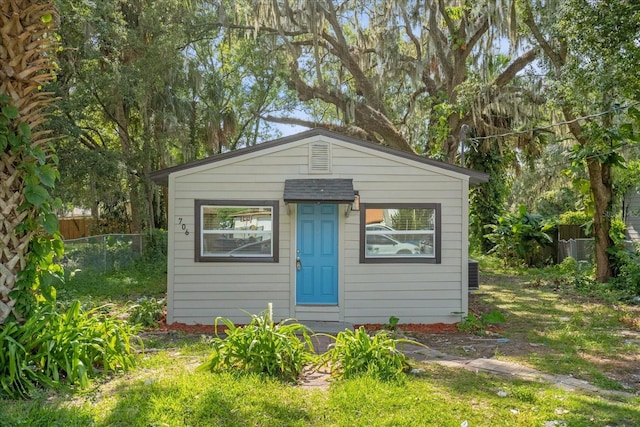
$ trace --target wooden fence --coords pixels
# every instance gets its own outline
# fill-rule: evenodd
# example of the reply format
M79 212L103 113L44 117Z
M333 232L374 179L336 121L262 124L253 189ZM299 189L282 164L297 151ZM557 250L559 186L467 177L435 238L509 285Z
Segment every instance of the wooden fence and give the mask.
M87 237L91 235L90 231L94 228L95 220L89 217L80 217L78 218L71 218L59 219L59 229L63 239L75 239L83 237Z
M131 232L130 224L121 224L104 220L97 221L91 217L79 217L75 218L59 218L59 229L63 239L64 240L76 239L90 236L98 234L127 233Z

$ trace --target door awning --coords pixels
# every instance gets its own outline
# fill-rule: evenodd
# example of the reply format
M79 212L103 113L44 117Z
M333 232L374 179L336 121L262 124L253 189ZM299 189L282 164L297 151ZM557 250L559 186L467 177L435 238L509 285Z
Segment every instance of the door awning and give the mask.
M355 199L355 195L352 179L291 179L285 180L284 199L285 203L311 203L315 202L336 203L352 203Z

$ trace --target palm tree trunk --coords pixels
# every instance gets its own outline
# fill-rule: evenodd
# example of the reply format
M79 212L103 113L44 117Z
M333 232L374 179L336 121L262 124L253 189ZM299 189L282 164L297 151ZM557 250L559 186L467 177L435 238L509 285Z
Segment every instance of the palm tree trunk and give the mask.
M57 15L53 2L38 0L2 0L0 4L0 65L0 94L4 95L3 105L9 106L2 114L12 116L9 121L0 123L0 135L24 135L24 123L31 129L29 149L23 149L15 144L0 143L0 325L11 318L22 319L24 314L11 293L15 289L22 271L26 268L30 242L37 231L37 226L29 226L24 224L37 224L38 208L29 202L25 194L31 177L27 168L21 167L34 158L28 153L40 147L47 156L46 133L38 128L45 120L45 109L52 99L50 94L42 91L41 87L52 80L54 59L53 24Z

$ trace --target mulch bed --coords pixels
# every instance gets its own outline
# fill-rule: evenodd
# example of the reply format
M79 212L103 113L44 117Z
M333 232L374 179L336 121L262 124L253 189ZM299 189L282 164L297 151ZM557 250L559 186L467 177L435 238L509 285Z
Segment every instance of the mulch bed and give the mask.
M445 334L458 332L456 324L435 323L433 324L419 324L412 323L408 324L398 324L397 328L404 332L411 332L429 334ZM362 325L354 325L354 329L360 326L364 326L367 331L376 331L385 329L383 324L364 324Z
M429 334L445 334L458 332L455 324L436 323L432 324L399 324L398 329L407 332L411 332ZM174 323L168 326L164 320L161 321L157 330L162 331L173 331L182 332L188 334L215 334L214 325L204 325L198 324L190 325L182 323ZM385 329L383 324L363 324L361 325L353 325L356 329L363 325L367 331L377 331ZM219 324L218 329L219 334L227 329L225 325Z

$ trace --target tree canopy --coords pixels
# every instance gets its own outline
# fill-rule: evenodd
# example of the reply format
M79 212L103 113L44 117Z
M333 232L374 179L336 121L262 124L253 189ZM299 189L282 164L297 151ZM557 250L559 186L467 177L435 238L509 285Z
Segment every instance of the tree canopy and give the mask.
M523 204L536 208L538 193L522 191L515 199L510 185L521 186L529 166L545 167L541 179L526 188L543 182L558 195L579 191L559 171L572 165L575 178L584 177L590 191L583 207L591 209L599 239L600 280L608 276L606 249L612 242L606 239L616 197L611 178L623 163L622 148L634 144L638 122L636 116L639 86L634 70L638 60L638 8L633 2L504 0L422 2L413 0L279 1L248 0L203 2L178 0L85 2L80 0L57 0L61 11L59 73L53 88L60 99L52 126L62 138L58 144L62 180L56 191L67 204L91 207L95 214L129 217L134 232L164 225L163 192L146 179L150 171L278 137L284 124L326 128L399 149L460 164L465 155L465 165L492 172L493 180L473 197L474 229L477 236L496 215Z
M456 1L417 2L404 0L364 1L357 0L345 1L260 2L251 0L224 5L221 25L248 34L272 34L275 41L272 48L284 51L288 62L286 78L289 86L294 89L308 118L286 115L264 117L268 120L312 126L323 126L407 151L434 154L442 153L452 163L455 159L463 125L472 126L479 134L489 134L508 130L528 116L537 103L534 81L518 74L536 59L539 49L531 44L526 48L517 26L516 1L485 1L462 4Z

